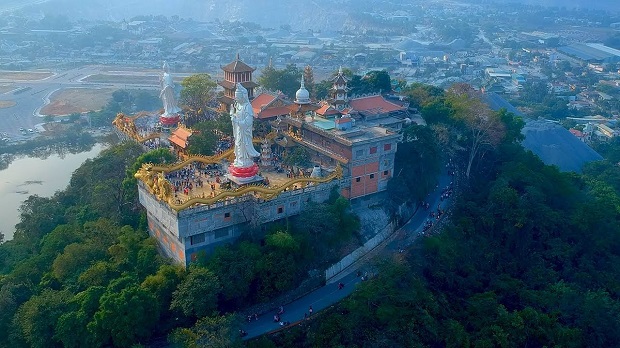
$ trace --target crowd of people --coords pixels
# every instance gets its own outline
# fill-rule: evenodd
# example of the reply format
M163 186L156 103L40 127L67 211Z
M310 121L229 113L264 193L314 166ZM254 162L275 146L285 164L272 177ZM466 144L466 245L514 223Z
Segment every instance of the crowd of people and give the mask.
M419 235L426 235L429 230L434 226L436 222L440 220L441 216L446 212L441 209L441 203L438 203L436 210L429 211L428 219L424 222L423 226L422 231L419 232ZM442 202L452 196L454 192L454 183L452 180L447 186L441 189L440 200ZM449 175L453 177L456 175L456 167L450 158L446 166L446 170ZM422 201L421 206L427 211L431 208L430 203ZM438 185L436 188L439 189Z
M159 138L153 138L155 139L150 139L143 142L141 144L149 150L154 150L160 148L162 145L162 143Z
M198 162L194 162L179 170L167 174L166 178L173 188L177 203L181 203L179 192L187 196L191 196L198 191L202 191L200 196L205 197L214 197L217 191L231 184L225 176L225 173L219 164L210 164L206 165ZM203 189L206 185L207 189Z

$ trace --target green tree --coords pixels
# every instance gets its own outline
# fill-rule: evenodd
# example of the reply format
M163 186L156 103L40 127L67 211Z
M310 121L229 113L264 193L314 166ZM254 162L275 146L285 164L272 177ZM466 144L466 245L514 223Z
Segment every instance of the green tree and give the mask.
M67 303L67 308L59 318L56 325L54 338L60 341L64 347L95 347L101 344L95 341L93 335L86 327L99 307L99 301L106 289L100 285L95 287L89 287L88 289L77 294Z
M370 92L388 93L392 91L391 79L389 73L385 70L378 71L374 70L369 72L364 76L364 80L369 84L369 88Z
M281 70L269 66L264 69L258 79L258 83L267 90L276 91L280 91L291 99L294 98L296 91L299 89L302 72L294 64L290 64Z
M143 289L127 276L111 282L106 291L101 297L99 308L87 326L88 330L94 334L97 342L103 345L110 345L126 347L141 341L143 342L150 337L159 319L159 312L157 306L152 305L158 301L152 294Z
M214 121L204 121L196 124L193 128L194 132L191 137L188 148L189 152L193 154L211 155L215 153L217 143L220 138L216 132L216 125Z
M183 328L175 330L169 337L169 342L176 348L197 348L201 347L218 348L230 348L243 347L238 331L239 325L239 321L234 315L227 315L225 316L214 316L201 318L191 329L187 329Z
M307 167L310 163L310 156L307 150L304 147L298 146L292 149L288 150L285 154L283 158L283 162L285 165L292 166Z
M65 305L71 299L71 294L67 291L58 291L47 289L40 294L32 297L20 307L15 317L15 324L20 329L24 339L31 347L59 347L60 345L58 341L54 339L54 332L58 318L62 315Z
M181 103L186 105L197 112L201 109L203 114L209 109L209 105L215 98L215 90L217 85L208 74L197 74L184 78L181 84L182 88L180 98Z
M222 287L221 293L224 300L229 301L234 305L241 304L250 295L251 289L251 285L256 276L256 264L261 256L261 250L257 245L246 241L243 241L233 249L226 247L217 248L212 256L207 263L207 267L213 271L221 281Z
M440 148L432 129L428 127L413 124L402 130L403 140L399 145L395 158L395 168L394 179L388 183L388 192L397 205L409 200L423 200L426 195L434 188L437 182L437 178L440 173L442 157Z
M212 314L217 308L218 303L217 299L222 287L220 281L214 273L207 268L196 266L190 266L189 272L174 292L170 306L171 309L178 310L188 317L201 318Z
M454 112L453 116L457 121L461 122L464 127L463 135L467 142L467 148L468 154L467 159L466 176L469 180L472 165L479 153L489 147L493 147L499 144L504 136L505 128L498 115L491 111L487 104L482 101L480 96L468 85L464 84L455 84L448 89L447 100Z

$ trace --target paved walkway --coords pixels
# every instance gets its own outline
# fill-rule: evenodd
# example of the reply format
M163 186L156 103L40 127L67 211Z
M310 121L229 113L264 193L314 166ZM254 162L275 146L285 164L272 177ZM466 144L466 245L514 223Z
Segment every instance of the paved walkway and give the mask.
M340 282L344 284L343 289L338 289L338 283L331 283L319 288L288 304L284 305L284 313L280 316L280 320L295 325L303 321L306 315L310 316L308 308L312 307L314 316L318 312L338 302L352 293L358 283L362 281L357 275L357 271L366 260L362 262L357 262L343 271L338 277ZM406 236L417 236L418 232L422 230L423 223L427 220L430 211L440 205L443 210L448 200L441 201L440 197L442 190L451 183L452 177L447 175L441 175L438 189L429 195L427 200L430 204L429 210L419 209L409 221L395 234L404 232ZM257 320L252 320L244 324L243 329L248 333L243 339L249 339L284 328L278 322L274 322L275 312L260 315ZM407 246L403 242L396 240L385 245L381 244L378 248L384 247L388 250L396 251ZM414 238L406 238L407 244L412 242Z

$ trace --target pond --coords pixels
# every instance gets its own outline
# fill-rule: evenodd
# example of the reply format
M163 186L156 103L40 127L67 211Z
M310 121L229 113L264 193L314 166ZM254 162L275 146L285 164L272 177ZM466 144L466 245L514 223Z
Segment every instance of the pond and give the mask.
M107 145L97 143L88 151L77 153L53 154L44 159L33 157L24 157L13 160L6 169L0 171L0 230L5 236L5 240L12 239L16 225L19 221L18 207L31 195L37 195L45 197L52 196L56 191L65 189L69 183L72 173L88 159L96 157Z

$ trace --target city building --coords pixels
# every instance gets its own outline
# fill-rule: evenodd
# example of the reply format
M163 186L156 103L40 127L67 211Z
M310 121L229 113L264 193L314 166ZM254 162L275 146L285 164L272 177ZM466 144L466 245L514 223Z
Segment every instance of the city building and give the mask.
M620 62L620 50L609 47L599 43L574 43L570 45L558 48L558 51L586 63L615 63Z

